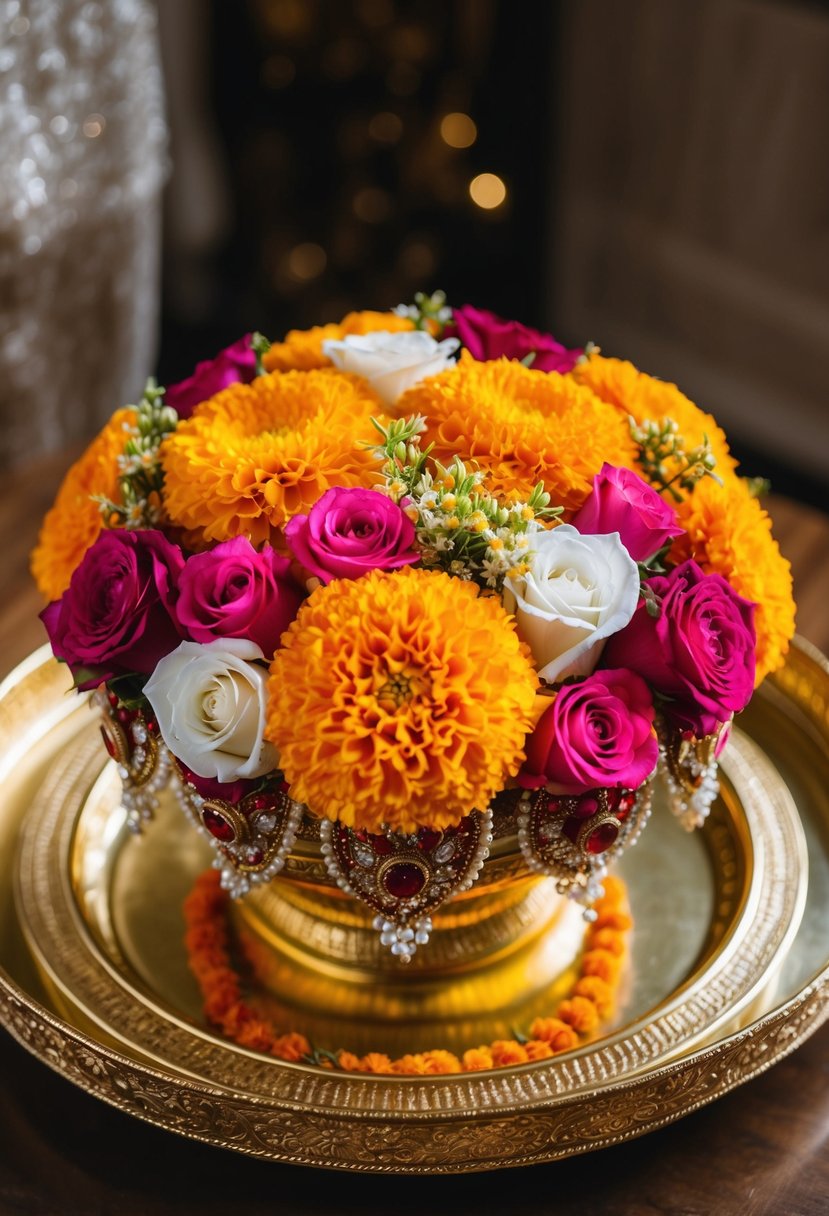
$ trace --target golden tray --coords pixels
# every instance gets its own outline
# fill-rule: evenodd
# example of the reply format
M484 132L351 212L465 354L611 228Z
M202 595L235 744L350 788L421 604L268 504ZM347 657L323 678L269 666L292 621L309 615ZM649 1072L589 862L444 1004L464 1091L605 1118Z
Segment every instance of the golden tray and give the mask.
M77 1085L129 1113L192 1138L270 1159L375 1172L430 1173L462 1172L546 1161L629 1139L682 1116L757 1074L806 1038L829 1014L829 666L817 650L799 641L783 671L759 690L724 758L723 794L704 832L687 838L660 805L636 849L621 861L636 919L630 975L615 1018L594 1041L552 1060L461 1076L402 1078L343 1074L267 1059L218 1038L205 1028L181 941L180 901L208 859L202 840L166 805L143 840L128 839L118 801L118 784L85 699L69 693L66 673L43 648L0 685L0 876L0 1020L25 1047Z

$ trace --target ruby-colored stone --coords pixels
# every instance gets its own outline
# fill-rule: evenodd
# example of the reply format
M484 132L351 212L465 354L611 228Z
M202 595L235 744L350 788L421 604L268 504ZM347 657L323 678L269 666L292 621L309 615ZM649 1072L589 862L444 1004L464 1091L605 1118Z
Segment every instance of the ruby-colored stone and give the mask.
M442 833L428 829L421 829L417 834L417 845L420 850L427 852L431 852L437 845L441 838Z
M591 793L580 796L574 809L574 814L581 818L588 818L597 813L599 806L598 796L594 793Z
M626 792L620 797L618 805L618 810L627 814L632 810L635 803L635 794L630 791Z
M108 753L112 759L118 760L118 750L115 742L112 737L102 724L100 730L104 745Z
M549 814L555 814L559 812L561 808L561 799L556 797L549 797L546 802L544 810Z
M393 850L393 845L384 834L372 834L365 837L367 842L378 856L384 856L390 854Z
M129 723L133 716L130 711L123 707L117 710L116 716L119 722L125 725Z
M614 844L619 834L619 827L612 822L608 821L596 827L587 838L584 847L589 854L601 854Z
M402 861L389 866L383 876L383 884L387 892L396 899L404 899L413 897L421 891L425 883L425 876L420 867L412 863Z
M231 823L216 811L208 808L202 812L202 819L205 827L212 836L223 843L229 843L235 841L236 833Z
M256 810L263 810L275 804L274 800L269 796L265 794L257 794L250 801L250 806Z
M264 859L264 854L262 850L253 848L247 851L245 855L245 862L249 865L259 865Z
M612 811L617 807L621 798L622 792L619 788L608 788L606 791L608 809Z
M109 703L113 708L117 706L119 698L115 693L111 692L108 695L108 699Z
M149 732L153 734L157 732L157 723L152 719L147 719L145 723L146 728Z

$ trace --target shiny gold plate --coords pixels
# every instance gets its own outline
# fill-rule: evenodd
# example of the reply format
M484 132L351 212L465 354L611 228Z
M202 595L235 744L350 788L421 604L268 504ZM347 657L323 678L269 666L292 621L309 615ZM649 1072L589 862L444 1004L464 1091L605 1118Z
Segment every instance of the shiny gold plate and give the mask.
M725 767L724 793L705 833L687 838L660 806L638 845L622 862L636 921L631 971L616 1018L593 1043L552 1060L479 1074L428 1078L382 1078L338 1074L263 1058L217 1038L204 1027L181 943L180 901L206 860L201 841L167 805L142 840L127 839L118 805L117 779L102 754L94 719L83 699L68 694L66 673L42 652L30 657L0 689L1 858L0 1019L35 1054L88 1091L148 1121L208 1142L273 1159L381 1172L458 1172L548 1160L629 1138L687 1113L763 1069L806 1037L829 1014L829 754L829 668L816 651L800 643L783 672L761 690L744 718Z

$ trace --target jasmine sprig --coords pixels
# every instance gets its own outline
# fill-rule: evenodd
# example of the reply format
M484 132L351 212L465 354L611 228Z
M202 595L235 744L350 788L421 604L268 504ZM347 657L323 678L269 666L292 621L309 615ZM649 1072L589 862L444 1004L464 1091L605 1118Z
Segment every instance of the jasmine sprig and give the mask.
M435 336L440 337L446 325L452 320L452 310L446 303L446 294L439 290L429 295L422 292L416 292L414 299L414 303L410 305L400 304L394 310L395 314L412 320L416 330L427 330Z
M136 420L134 425L125 424L124 428L126 436L124 448L117 461L119 474L119 501L114 501L103 495L93 496L105 520L106 526L132 529L157 527L165 519L162 504L163 474L159 453L162 440L177 428L178 412L163 403L164 389L151 378L147 382L142 399L135 408Z
M638 450L637 458L646 476L663 492L668 492L677 503L683 501L684 496L680 491L690 491L704 476L710 476L719 482L719 478L713 472L716 460L707 435L703 435L703 443L687 451L677 423L668 417L658 421L646 420L639 424L629 415L630 432Z
M457 455L447 465L431 455L431 448L421 449L419 440L426 427L425 419L418 415L384 424L373 418L373 423L383 442L375 447L375 453L382 463L383 491L400 505L414 524L423 565L445 569L454 576L472 580L485 587L500 590L505 579L528 572L532 558L532 535L541 529L544 521L560 514L561 508L550 507L550 496L539 482L526 502L502 503L487 491L482 470L467 467Z
M263 357L270 349L272 344L270 340L258 331L253 333L250 344L255 356L255 373L258 377L266 372L263 363Z

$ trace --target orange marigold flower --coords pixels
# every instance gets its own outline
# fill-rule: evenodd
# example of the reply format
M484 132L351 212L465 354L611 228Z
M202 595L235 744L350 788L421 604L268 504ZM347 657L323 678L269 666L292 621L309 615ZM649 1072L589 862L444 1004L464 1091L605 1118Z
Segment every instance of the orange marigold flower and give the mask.
M457 1056L447 1050L429 1050L422 1054L426 1067L425 1071L430 1075L451 1074L461 1072L461 1063Z
M337 1056L337 1062L339 1067L345 1071L351 1072L360 1071L361 1059L355 1054L341 1049Z
M103 528L104 521L97 503L92 500L92 495L100 495L117 502L119 477L117 459L123 452L127 436L124 428L135 423L135 410L123 409L117 411L67 473L51 508L43 521L37 545L31 556L31 570L40 592L50 601L60 598L69 585L72 574Z
M370 1052L361 1058L359 1065L359 1071L367 1073L380 1074L390 1074L392 1071L392 1062L388 1056L379 1052Z
M468 1050L464 1052L462 1059L462 1066L464 1071L481 1071L490 1069L494 1067L492 1053L489 1047L482 1045L481 1047Z
M699 408L672 383L660 380L640 371L630 362L594 354L579 363L569 375L578 383L589 388L604 401L615 406L626 419L629 414L639 423L648 420L659 421L667 416L676 422L688 450L700 446L707 437L717 461L716 472L722 479L734 473L736 462L730 453L726 436L713 417ZM635 461L630 467L639 472Z
M623 937L617 930L606 928L591 931L589 935L589 941L592 948L607 950L619 958L625 953L625 942Z
M401 415L424 414L428 424L424 442L434 443L433 455L447 463L454 455L476 462L486 473L486 486L492 493L518 499L527 499L537 483L543 482L554 503L576 511L592 489L593 477L605 460L617 465L631 466L636 452L625 416L570 377L527 369L518 362L506 359L480 362L464 356L456 368L427 379L404 393L396 408Z
M237 1042L244 1046L256 1051L267 1052L272 1052L274 1046L270 1027L266 1022L258 1020L251 1020L242 1026L236 1033Z
M632 919L629 914L618 910L598 911L597 919L593 923L592 927L596 930L607 928L619 931L630 929L633 923Z
M555 1017L539 1017L534 1020L530 1028L531 1039L547 1042L554 1053L558 1053L569 1050L578 1045L578 1037L571 1026L567 1022Z
M590 1000L582 996L575 996L560 1003L558 1010L559 1017L572 1026L573 1030L581 1034L586 1034L595 1030L599 1023L599 1014L595 1004Z
M535 1061L549 1058L554 1054L550 1043L542 1039L531 1039L524 1044L529 1061Z
M309 805L317 814L376 832L384 822L403 832L426 826L442 831L473 810L483 810L523 762L523 740L533 721L537 676L510 618L495 597L479 596L473 585L440 572L409 567L392 572L374 571L356 580L337 580L316 589L299 610L271 664L267 737L275 744L293 797Z
M602 879L602 885L604 889L604 894L594 905L597 910L621 905L627 898L625 883L617 875L609 874Z
M371 416L378 414L379 402L364 380L334 371L295 372L258 376L249 384L235 383L205 402L164 441L160 452L165 475L165 506L172 522L212 542L246 534L255 545L274 540L289 517L307 510L332 486L371 485L376 479L376 461L362 444L371 433Z
M407 1054L393 1061L391 1067L392 1073L399 1075L426 1075L429 1071L424 1055L419 1054Z
M573 990L575 996L583 997L593 1002L600 1017L605 1018L612 1012L614 1004L613 990L606 981L597 976L585 976L578 980Z
M527 1062L529 1058L526 1048L515 1040L496 1040L491 1045L493 1062L496 1067L508 1066Z
M596 975L612 985L618 977L621 965L621 961L616 955L605 949L588 949L582 957L582 972L586 975Z
M270 1046L270 1053L285 1061L292 1062L298 1062L312 1053L309 1041L303 1034L296 1032L288 1032L275 1039Z
M348 335L360 335L376 331L399 332L413 329L413 321L389 312L364 311L350 313L339 323L331 323L303 330L290 330L283 342L273 344L263 358L263 365L267 371L311 370L331 366L331 362L322 352L322 341L327 340L341 340Z
M756 645L756 684L782 664L795 628L795 607L790 563L782 556L771 532L771 520L758 499L751 495L745 483L736 479L721 486L710 479L703 479L678 508L679 522L688 535L680 539L681 557L693 557L704 571L721 574L737 593L757 605L755 613Z

